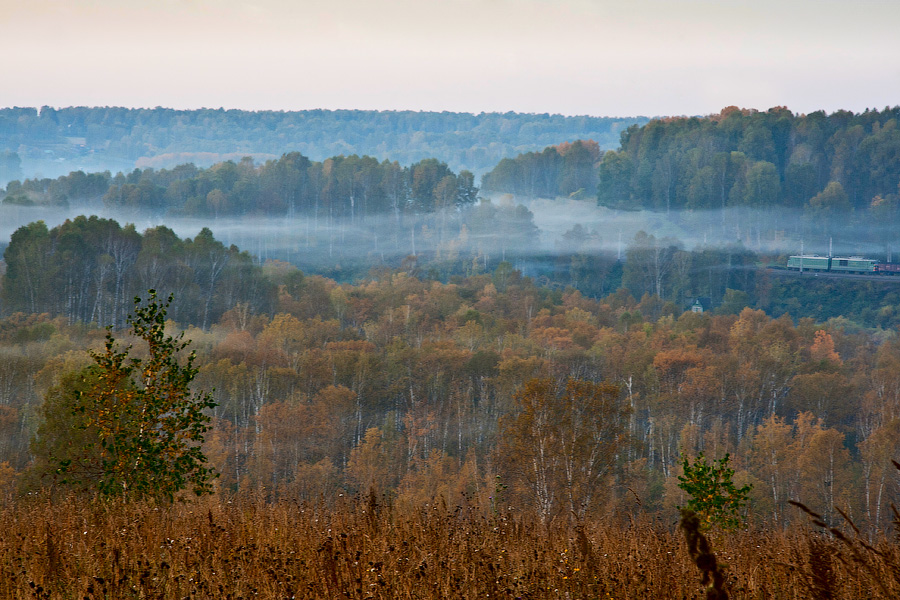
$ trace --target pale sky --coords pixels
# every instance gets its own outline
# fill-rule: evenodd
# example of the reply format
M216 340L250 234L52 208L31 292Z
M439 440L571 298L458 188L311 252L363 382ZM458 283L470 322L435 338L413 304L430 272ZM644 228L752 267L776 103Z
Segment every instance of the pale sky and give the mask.
M854 110L900 105L900 0L293 0L0 0L0 106L105 106L298 110L315 108L527 112L611 116L709 114L731 104L761 110L782 104L795 112Z

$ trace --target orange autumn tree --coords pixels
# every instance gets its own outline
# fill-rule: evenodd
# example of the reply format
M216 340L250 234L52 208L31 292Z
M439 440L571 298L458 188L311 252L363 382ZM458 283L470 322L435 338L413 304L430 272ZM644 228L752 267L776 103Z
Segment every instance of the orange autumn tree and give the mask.
M564 511L579 519L595 508L603 497L602 490L609 488L603 483L613 470L617 451L627 442L626 429L629 409L622 400L618 386L570 378L561 386L551 378L534 378L525 382L514 396L515 412L501 420L498 449L498 460L502 479L509 481L511 490L536 508L543 522L548 523Z

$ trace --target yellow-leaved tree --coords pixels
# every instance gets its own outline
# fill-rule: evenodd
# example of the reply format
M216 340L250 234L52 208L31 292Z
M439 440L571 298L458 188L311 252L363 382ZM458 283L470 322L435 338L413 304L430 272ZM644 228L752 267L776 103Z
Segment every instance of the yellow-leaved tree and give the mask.
M498 463L504 483L534 506L543 521L548 523L560 513L567 512L580 520L604 498L605 480L612 474L617 454L627 442L627 419L630 409L622 399L619 388L613 385L571 378L561 385L551 378L533 378L524 383L514 396L515 412L501 420L498 449Z

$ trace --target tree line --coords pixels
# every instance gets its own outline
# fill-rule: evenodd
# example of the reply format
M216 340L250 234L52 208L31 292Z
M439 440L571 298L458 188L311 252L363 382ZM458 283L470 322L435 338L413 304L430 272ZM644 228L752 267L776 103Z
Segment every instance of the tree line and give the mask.
M897 217L900 204L900 136L898 107L854 113L846 111L797 115L780 106L763 112L731 106L707 117L662 118L631 126L622 132L619 147L601 154L596 143L580 141L504 158L482 178L483 189L532 197L593 196L595 189L599 205L629 210L644 209L660 211L747 207L757 209L780 207L803 209L821 228L830 217L845 219L854 211L880 219Z
M601 205L626 208L643 208L656 210L725 208L731 206L762 208L777 206L804 208L813 213L848 213L852 210L862 211L885 201L896 206L900 169L900 107L854 113L845 110L829 114L819 111L799 116L780 106L764 112L729 107L709 117L655 119L643 127L633 126L623 132L619 149L605 153L600 163L598 197Z
M57 108L43 107L0 108L0 150L14 153L21 159L26 178L39 171L53 176L88 166L92 170L129 170L136 167L170 168L189 161L205 167L236 156L252 155L262 159L296 151L320 161L334 155L371 155L380 161L389 158L407 165L434 156L456 171L485 172L504 157L577 138L597 140L605 149L614 147L621 131L632 124L647 122L646 118L620 118L513 113L470 113L348 110L252 111L214 109L178 110L164 108L78 107ZM5 171L0 160L0 184L20 177L14 169Z
M216 240L209 228L204 228L193 238L182 239L166 226L157 226L139 234L133 225L121 226L113 219L79 216L51 229L41 221L22 227L13 234L4 254L5 271L0 292L3 313L49 314L62 317L69 323L95 323L101 326L123 327L133 297L149 289L157 289L162 294L174 294L177 299L169 309L172 318L206 327L220 318L221 314L236 303L242 303L256 311L269 310L275 297L272 284L263 276L261 268L249 254Z
M470 493L498 502L534 508L549 521L571 515L666 513L686 501L678 485L683 456L731 457L737 485L753 484L751 516L777 523L794 519L786 501L798 499L829 517L835 504L865 526L886 526L891 502L900 501L900 490L891 461L897 451L900 346L894 336L880 336L843 324L770 317L748 307L733 315L660 310L659 300L649 296L637 302L625 289L596 300L573 291L542 287L509 266L445 283L417 278L408 271L380 271L360 284L340 284L319 276L304 276L286 264L262 267L276 288L275 304L263 311L244 301L226 303L209 328L182 326L196 353L196 388L212 392L211 426L203 449L220 476L216 484L222 493L253 493L312 501L371 489L420 504L443 495L450 504ZM0 370L0 461L7 490L30 462L29 438L37 430L40 401L65 373L88 365L86 348L101 349L103 330L44 314L17 313L0 320L0 346L5 357Z
M546 147L543 151L523 153L514 158L504 158L490 171L482 177L481 185L485 191L508 193L529 197L555 198L560 196L580 198L593 197L598 184L598 167L601 156L600 147L596 141L588 140L577 140L572 143L567 142L559 145Z
M472 172L453 173L446 164L435 159L426 159L405 168L396 162L380 161L368 156L336 156L317 163L294 151L258 166L248 156L238 162L224 161L204 170L188 163L169 169L138 169L113 176L108 172L87 174L77 171L55 179L44 178L9 182L2 203L14 205L57 204L76 205L101 198L107 209L149 213L155 215L205 217L235 216L251 214L265 216L303 216L326 222L341 219L354 223L370 216L411 212L427 213L475 203L478 192Z
M745 306L759 309L776 318L784 315L812 318L819 322L837 322L843 326L885 331L895 330L900 323L900 286L894 277L840 279L811 276L787 276L785 271L766 267L785 267L788 257L785 253L756 253L737 243L723 247L701 246L688 250L676 239L656 236L639 231L625 249L620 280L615 278L617 266L610 258L594 257L584 250L572 256L570 271L575 287L587 295L596 296L598 281L614 286L617 281L637 299L647 295L659 303L658 315L683 309L699 298L706 298L719 314L738 314ZM584 265L590 268L590 273L581 272Z
M900 292L894 279L871 280L785 277L762 268L768 263L784 264L787 257L758 254L740 246L686 248L677 240L639 232L624 248L622 260L599 247L599 237L577 225L563 236L566 246L553 254L534 256L532 249L539 234L530 212L521 205L483 201L449 218L436 214L420 220L405 219L388 235L366 240L368 246L355 249L353 233L341 240L337 231L331 233L336 245L332 257L346 262L337 273L343 282L369 277L374 270L401 268L415 276L443 282L487 272L527 269L538 284L553 289L572 289L589 298L603 298L621 288L641 300L655 318L687 309L698 297L706 298L719 314L736 314L749 305L776 317L786 314L814 317L818 322L840 322L852 327L891 330L900 323ZM37 221L15 231L4 253L5 272L0 279L0 317L20 312L64 317L68 321L122 327L132 298L151 288L176 296L169 315L180 322L207 329L235 302L247 303L254 311L271 311L276 302L276 287L285 283L282 273L302 272L275 255L265 261L220 240L205 226L193 238L183 238L162 224L139 233L133 224L122 226L113 219L80 216L51 228ZM312 265L315 257L327 264L330 248L322 243L319 248L303 247L294 255Z

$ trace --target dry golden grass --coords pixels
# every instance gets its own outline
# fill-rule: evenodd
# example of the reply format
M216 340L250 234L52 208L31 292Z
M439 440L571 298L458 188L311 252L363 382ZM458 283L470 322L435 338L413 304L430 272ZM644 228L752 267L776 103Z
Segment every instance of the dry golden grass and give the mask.
M254 598L350 598L409 599L452 598L562 598L573 599L634 598L706 598L700 576L674 523L591 524L545 528L528 516L512 512L493 516L476 507L448 506L443 502L413 510L386 506L373 497L347 500L330 507L213 498L168 506L87 500L72 497L55 501L31 499L8 504L0 510L0 599ZM899 556L897 546L886 540L874 546L882 555L865 551L871 569L856 563L842 540L809 531L793 533L744 532L711 538L719 563L726 565L726 589L729 598L900 598L900 579L888 572ZM874 586L873 573L883 573L884 581Z

